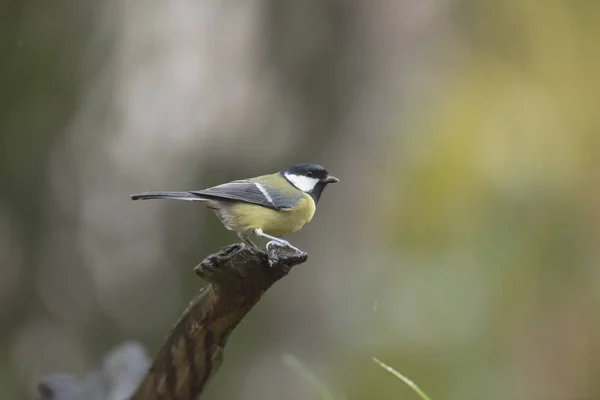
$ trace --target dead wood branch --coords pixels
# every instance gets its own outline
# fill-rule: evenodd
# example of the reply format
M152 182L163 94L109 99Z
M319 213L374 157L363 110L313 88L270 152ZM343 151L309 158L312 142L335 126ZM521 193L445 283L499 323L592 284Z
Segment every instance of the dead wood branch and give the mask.
M284 247L271 246L269 254L254 250L245 245L235 244L227 247L203 260L195 269L196 274L210 283L198 293L166 339L153 361L149 370L131 399L136 400L189 400L198 399L217 370L223 358L223 350L232 331L247 313L258 301L268 288L287 274L293 266L306 261L308 254Z

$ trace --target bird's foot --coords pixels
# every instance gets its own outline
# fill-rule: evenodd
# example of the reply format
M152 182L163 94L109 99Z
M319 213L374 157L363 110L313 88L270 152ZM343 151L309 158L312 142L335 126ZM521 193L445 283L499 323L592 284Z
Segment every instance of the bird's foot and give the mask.
M296 247L292 245L288 242L280 239L281 240L273 240L269 241L266 245L266 249L269 256L269 263L271 266L279 264L282 258L285 259L291 259L306 260L307 254L301 250Z
M269 241L266 245L266 249L269 253L270 249L270 246L274 246L285 247L292 249L298 252L302 252L301 250L291 244L288 241L281 239L277 240L273 240Z

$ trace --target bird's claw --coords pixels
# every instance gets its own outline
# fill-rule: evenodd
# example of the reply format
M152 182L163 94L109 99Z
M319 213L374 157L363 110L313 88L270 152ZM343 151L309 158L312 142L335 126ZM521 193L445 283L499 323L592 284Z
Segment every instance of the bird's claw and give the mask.
M280 264L282 259L286 260L295 259L300 259L305 260L307 256L303 251L292 245L288 242L284 240L270 240L266 245L266 249L269 256L268 262L271 267ZM275 248L269 247L274 246Z
M282 240L278 241L272 240L266 244L266 249L269 253L270 249L270 245L274 245L282 247L287 247L294 250L298 252L301 252L301 250L290 244L288 241Z

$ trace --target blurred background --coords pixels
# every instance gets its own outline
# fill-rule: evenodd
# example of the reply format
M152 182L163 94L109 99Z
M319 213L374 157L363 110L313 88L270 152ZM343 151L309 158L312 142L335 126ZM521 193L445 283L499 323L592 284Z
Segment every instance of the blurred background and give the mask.
M483 2L475 0L131 1L60 0L49 2L14 0L0 3L0 398L31 398L36 382L47 372L60 371L82 377L97 366L109 351L127 340L141 342L151 356L202 283L191 269L207 255L238 239L209 212L190 202L130 202L128 195L137 191L198 189L225 181L276 171L297 162L319 162L342 181L326 189L313 222L289 240L309 253L309 260L272 288L232 335L221 367L205 399L317 399L315 389L281 361L285 353L297 357L337 395L349 399L416 399L416 394L370 360L373 355L414 380L434 399L591 399L600 397L600 155L600 2L517 0Z

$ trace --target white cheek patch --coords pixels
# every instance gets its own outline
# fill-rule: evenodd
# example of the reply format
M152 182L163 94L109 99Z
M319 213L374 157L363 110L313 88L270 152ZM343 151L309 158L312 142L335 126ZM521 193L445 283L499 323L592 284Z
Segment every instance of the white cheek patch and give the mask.
M286 178L297 188L305 192L309 192L313 190L315 186L319 183L319 179L300 175L290 174L285 174Z

